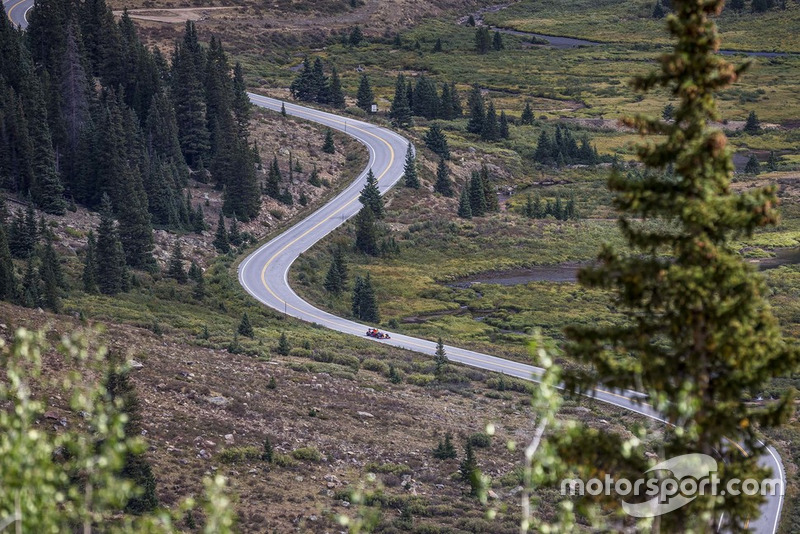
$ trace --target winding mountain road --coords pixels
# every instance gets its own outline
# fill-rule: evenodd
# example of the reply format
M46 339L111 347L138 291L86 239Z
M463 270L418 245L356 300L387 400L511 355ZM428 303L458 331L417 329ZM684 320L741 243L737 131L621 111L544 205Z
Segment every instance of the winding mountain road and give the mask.
M238 273L240 283L247 292L263 304L298 319L318 324L331 329L400 348L431 355L436 351L436 342L394 333L390 339L380 340L365 337L368 325L341 318L314 307L296 294L289 284L288 275L291 265L300 255L356 214L360 208L358 197L366 181L367 171L371 168L376 175L381 193L385 193L401 179L408 140L393 131L368 123L250 93L250 98L254 105L278 112L284 104L287 114L344 132L364 144L369 151L369 164L355 181L324 206L262 246L242 261ZM445 346L449 360L486 370L498 372L525 380L537 381L544 369L453 346ZM772 469L774 479L779 474L780 484L778 495L768 497L761 509L761 516L750 524L751 530L763 534L773 534L777 532L783 501L785 474L779 455L772 447L767 447L767 453L758 460L761 464ZM613 391L595 390L593 398L661 422L661 416L643 401L642 394L632 391ZM33 6L35 0L8 0L3 2L8 16L13 22L23 28L27 26L27 13Z

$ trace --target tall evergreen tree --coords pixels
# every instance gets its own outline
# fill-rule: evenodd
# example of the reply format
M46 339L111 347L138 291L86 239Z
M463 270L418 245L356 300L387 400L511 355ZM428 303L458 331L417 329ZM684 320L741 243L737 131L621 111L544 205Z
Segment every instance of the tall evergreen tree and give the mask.
M167 275L175 280L180 284L185 284L188 280L188 276L184 266L184 257L181 245L179 240L176 240L169 260Z
M447 197L452 197L454 194L452 181L449 177L449 170L444 158L441 158L437 167L436 180L434 186L434 191L439 193Z
M470 188L466 184L462 189L459 199L459 203L457 215L461 218L468 219L472 219L472 214L470 198Z
M249 135L249 125L252 105L248 96L244 79L243 69L241 63L236 62L233 71L233 83L232 87L233 93L232 108L238 128L238 134L240 139L247 139Z
M484 194L486 205L486 212L490 213L493 212L499 212L499 203L496 190L492 183L488 168L485 162L481 164L480 175L484 190Z
M253 338L255 334L247 313L243 313L243 314L237 329L238 334L246 337Z
M744 171L746 174L757 175L761 172L760 164L758 160L755 155L756 154L751 154L745 166Z
M468 100L468 104L470 111L470 119L467 127L468 131L472 133L481 134L484 129L485 115L485 103L479 86L475 84L470 92Z
M505 47L501 35L499 31L495 31L492 42L492 46L493 50L498 51L502 51Z
M17 281L12 258L7 238L6 229L5 224L0 220L0 300L10 301L16 299L17 293Z
M442 338L440 336L437 341L436 351L434 355L435 371L435 375L439 380L443 375L446 367L449 362L443 342Z
M486 211L486 201L483 181L480 173L474 170L471 175L469 190L470 203L472 215L479 217L485 215Z
M401 128L409 127L412 123L412 116L407 97L406 82L403 75L399 74L396 81L395 94L392 103L389 116L392 120L394 125Z
M744 131L750 134L755 134L759 133L761 129L760 122L755 112L756 111L751 111L747 118L747 119L743 128Z
M329 103L333 108L340 109L344 109L346 105L345 97L338 72L335 66L331 70L329 97Z
M481 133L481 138L486 141L497 141L500 137L500 131L497 116L493 102L491 100L488 105L483 126Z
M380 320L380 315L377 300L371 280L370 274L368 272L365 278L357 277L354 292L353 305L354 315L361 320L377 324Z
M450 159L450 153L447 139L438 124L433 123L424 137L424 141L427 147L442 158L448 160Z
M316 94L315 99L316 102L322 104L330 104L330 83L324 72L324 67L321 59L316 57L312 69L312 83Z
M357 94L357 106L366 112L370 113L375 99L369 80L366 74L362 74Z
M521 115L521 123L525 125L532 125L534 120L534 116L530 104L530 102L526 102L525 107Z
M409 142L406 154L404 166L404 182L406 187L417 189L421 188L417 170L416 157L413 147Z
M661 59L662 70L634 82L640 91L665 86L677 100L676 121L668 123L642 116L624 121L644 135L658 133L663 138L639 147L639 158L653 172L635 180L615 172L608 182L621 215L620 226L632 253L620 253L607 245L600 254L598 267L584 270L578 278L585 286L613 290L618 307L627 317L610 325L573 326L567 330L569 354L589 372L573 371L566 381L584 388L636 389L646 393L665 423L662 450L666 459L689 453L713 454L730 446L727 437L739 443L748 453L729 455L716 472L722 488L733 478L763 480L767 474L757 463L766 446L756 435L790 416L793 404L788 397L756 406L747 401L749 392L760 391L774 378L796 370L800 352L785 340L765 298L764 280L739 256L737 240L777 221L775 188L732 192L730 182L734 167L724 132L709 126L719 118L714 94L738 80L745 68L733 66L717 53L720 44L712 16L721 12L723 1L671 0L675 12L668 29L676 41L674 50ZM723 513L728 531L746 531L748 522L758 515L761 496L699 494L685 506L659 517L661 531L714 531ZM614 454L597 466L597 455L584 449L585 440L569 434L557 448L572 473L596 473L609 465L630 465L638 455L622 452L620 445L628 438L590 432L593 445ZM674 166L675 177L663 171Z
M491 39L488 26L481 26L476 29L475 38L475 48L478 54L487 54L491 47Z
M51 232L47 232L44 238L44 244L41 250L40 267L39 272L42 283L42 302L45 307L56 313L60 312L60 301L63 291L67 288L58 257L53 246L53 237Z
M227 229L225 225L224 217L222 211L220 213L213 243L218 252L225 254L230 251L230 245L228 237Z
M316 101L318 89L314 82L314 77L313 68L309 57L305 56L303 66L297 78L291 84L290 89L293 97L299 100L307 102L312 102Z
M90 230L87 239L87 246L85 252L83 264L82 281L84 291L88 293L96 293L98 290L98 282L97 275L98 271L97 254L97 243L94 232Z
M187 20L183 41L176 44L172 65L171 88L179 130L179 138L182 150L187 163L194 168L206 156L211 148L206 113L206 106L203 82L205 55L198 40L194 22Z
M116 229L110 197L104 195L101 202L100 215L100 222L97 233L96 257L97 261L97 280L100 293L112 295L128 290L128 276L125 259L125 254Z
M282 177L277 158L277 155L275 155L271 164L264 189L264 193L269 196L276 199L280 199L280 184L282 180Z
M340 294L344 289L347 283L348 272L343 252L341 247L336 247L333 252L331 264L325 278L324 286L326 290L336 295Z
M510 135L508 118L505 112L506 111L502 111L500 115L499 128L498 132L499 134L499 138L504 139L509 139Z
M375 223L375 219L373 211L368 207L364 205L356 217L356 239L355 243L356 249L366 254L373 256L378 255L379 249L377 239L377 231Z
M325 139L322 148L323 152L330 154L335 153L335 148L333 135L332 131L329 127L326 131Z
M382 219L384 215L384 202L378 187L377 181L371 168L370 168L366 179L366 183L359 196L359 200L363 205L371 210L376 219Z
M414 93L413 109L414 115L421 116L429 119L435 119L439 114L440 103L435 83L422 74L417 80L416 87Z

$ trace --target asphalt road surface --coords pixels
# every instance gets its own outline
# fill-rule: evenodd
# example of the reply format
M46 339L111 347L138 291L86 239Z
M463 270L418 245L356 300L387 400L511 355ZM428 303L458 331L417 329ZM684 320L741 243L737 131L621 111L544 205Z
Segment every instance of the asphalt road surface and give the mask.
M293 317L341 332L363 337L370 326L338 317L316 308L299 297L288 284L288 272L291 265L301 254L357 213L360 208L358 196L365 183L367 171L371 168L377 178L381 193L385 193L402 178L404 159L409 141L393 131L360 121L284 102L287 114L344 132L362 142L369 150L369 165L350 185L333 199L308 217L274 238L247 257L239 266L239 281L246 291L263 304ZM449 360L482 369L498 372L518 378L535 381L544 371L540 368L452 346L445 346ZM765 534L773 534L777 531L783 500L785 473L779 456L773 448L769 447L766 454L759 459L760 463L772 469L773 477L779 474L781 482L778 495L768 498L762 507L761 517L750 524L752 531ZM641 394L631 391L622 392L597 390L594 395L596 399L662 422L660 415L643 402ZM390 333L392 339L372 341L431 355L436 352L436 342L394 333ZM13 23L23 28L27 27L27 13L33 6L35 0L9 0L3 2L7 15ZM277 111L281 109L282 101L250 93L251 101L257 106Z

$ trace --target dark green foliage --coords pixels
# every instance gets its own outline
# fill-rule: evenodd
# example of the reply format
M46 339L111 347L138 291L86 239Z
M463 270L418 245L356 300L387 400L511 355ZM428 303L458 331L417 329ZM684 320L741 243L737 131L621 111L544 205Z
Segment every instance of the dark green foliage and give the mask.
M105 194L101 201L100 222L97 232L97 245L96 249L97 267L96 277L99 290L102 294L112 295L128 290L128 274L125 259L125 254L117 232L109 197Z
M774 150L770 150L767 166L768 170L771 172L777 171L778 167L778 158Z
M276 154L272 160L263 192L268 196L279 200L281 195L280 188L280 184L282 181L282 177ZM323 151L327 152L326 147L328 143L328 137L326 134L326 143L323 147ZM330 139L331 147L332 145L332 133ZM327 133L331 133L329 129Z
M370 168L366 179L366 183L360 194L359 199L362 205L372 210L373 214L376 219L382 219L384 215L384 202L378 187L377 181L371 168Z
M475 84L472 89L468 98L468 104L470 111L470 118L467 128L470 133L481 134L484 129L485 115L485 105L481 90L479 86Z
M350 46L359 46L364 39L363 33L360 27L357 24L351 31L349 35L349 42Z
M438 124L433 123L424 137L424 141L427 147L440 157L446 160L450 160L450 152L446 137Z
M509 139L510 135L508 118L505 112L506 111L502 111L500 116L499 127L499 137L502 139Z
M417 189L421 188L417 170L416 160L416 156L412 146L409 142L405 158L404 169L404 182L406 187Z
M478 467L473 445L468 439L464 446L464 456L459 465L459 475L462 481L470 485L471 495L477 495L480 484L480 473Z
M476 26L476 22L473 15L471 14L470 14L467 20L467 26L475 27Z
M0 300L14 300L17 295L17 281L11 254L7 240L5 224L0 219Z
M205 285L205 280L202 271L197 267L197 274L192 276L190 268L190 275L196 282L192 292L192 295L195 300L201 301L205 298L206 294Z
M746 164L744 171L746 174L757 175L761 172L760 164L758 160L754 154L751 154Z
M745 1L743 0L732 0L726 4L729 8L735 11L739 12L745 9Z
M489 28L486 26L481 26L476 29L475 38L475 48L478 54L486 54L490 49L492 40L490 36Z
M277 349L277 353L280 355L286 356L290 354L291 346L285 332L282 332L279 341Z
M484 190L484 195L486 206L486 213L494 212L498 212L500 208L496 190L492 182L492 180L489 174L488 168L485 162L483 162L479 171Z
M188 276L184 267L184 261L185 259L183 254L181 245L179 240L176 240L171 254L168 266L167 275L171 278L175 279L178 283L183 284L188 281Z
M638 148L639 157L649 171L634 179L614 172L609 180L626 245L624 253L606 245L599 255L597 267L585 269L578 277L583 286L611 291L621 316L611 324L573 326L567 330L568 352L579 364L566 378L568 387L584 390L596 388L636 389L647 394L666 423L661 454L668 459L687 453L712 454L729 446L728 438L740 443L749 455L729 454L718 474L722 488L733 478L762 480L767 474L757 463L765 447L757 434L786 420L793 410L790 397L755 406L744 399L776 377L796 371L800 352L784 338L767 302L763 279L740 257L738 241L756 230L777 223L775 187L734 192L730 186L734 166L724 133L708 125L719 119L714 95L738 80L745 67L735 67L718 54L719 42L712 15L722 10L723 0L704 2L672 0L675 17L668 26L676 41L674 50L660 58L661 70L634 82L639 91L664 86L678 103L673 123L640 116L624 121L644 135L659 134L659 138ZM659 518L661 531L714 531L723 512L730 532L744 531L748 522L759 514L760 496L698 494L692 502ZM585 430L580 441L573 434L555 446L571 472L595 473L602 469L585 449L587 440L604 450L604 460L634 467L635 455L623 455L615 437Z
M340 246L333 249L332 260L324 282L324 286L326 290L336 295L340 294L345 288L347 284L348 271L343 251Z
M354 316L361 320L372 323L378 323L380 318L377 301L371 279L368 273L365 278L358 276L355 281L352 298L352 311Z
M38 231L36 223L35 214L32 203L29 203L24 214L21 210L18 210L12 219L9 230L9 245L10 251L13 257L22 259L30 257L33 253L38 239Z
M434 119L440 116L440 103L435 82L423 75L417 77L412 107L414 115L424 117L430 120Z
M336 68L334 66L331 71L330 84L328 95L328 103L333 107L337 109L343 109L345 106L345 98L341 84L341 81Z
M493 50L498 51L503 50L505 47L502 38L502 36L499 31L495 31L492 41L492 46Z
M267 386L267 388L271 390L275 390L277 387L277 383L275 379L274 375L270 377L270 380Z
M440 460L454 459L457 458L457 453L455 447L452 442L452 436L449 432L445 434L444 441L440 440L433 452L433 457Z
M26 307L31 308L38 306L40 303L39 276L37 271L34 266L34 257L33 255L27 258L25 271L22 284L22 297L21 304Z
M500 137L500 131L497 116L493 102L490 101L487 108L481 133L482 140L487 141L497 141Z
M433 54L434 53L438 53L443 51L443 46L441 38L437 38L437 39L432 49Z
M597 163L599 159L596 149L590 145L588 139L584 137L579 145L568 128L558 124L552 137L549 137L546 130L542 130L538 141L536 150L533 157L535 162L545 165L560 165L579 164L592 165Z
M674 111L675 109L673 104L671 103L667 103L669 104L666 104L662 111L662 119L665 121L671 120L673 119Z
M272 463L274 451L269 437L265 437L263 444L261 458L263 462ZM274 382L274 377L272 379Z
M225 224L224 218L222 213L220 213L214 240L213 245L219 252L224 254L230 252L230 244L227 230Z
M46 308L56 313L60 312L60 298L67 287L58 257L53 247L52 234L48 232L45 237L43 246L40 255L40 264L39 273L41 280L42 294L41 292L42 303Z
M459 204L457 213L459 217L466 219L472 219L472 213L470 199L470 189L466 184L462 189L459 199Z
M487 207L483 181L480 172L474 171L471 175L469 186L469 195L471 211L472 215L478 217L485 215Z
M760 122L755 112L756 111L751 111L747 118L746 122L743 128L744 131L750 134L758 134L761 130Z
M434 186L434 191L439 193L446 197L450 197L454 196L453 185L452 181L449 176L449 170L446 162L443 157L440 161L437 168L436 179Z
M369 80L366 74L362 74L357 94L357 106L366 112L371 113L372 105L375 99Z
M254 331L249 319L248 315L246 312L243 314L237 329L238 334L246 337L253 338L254 336Z
M449 362L443 342L441 336L437 341L437 345L434 357L435 369L435 376L440 380L444 374L446 367Z
M356 249L363 253L373 256L377 256L379 252L377 239L378 239L374 213L371 209L365 206L361 209L356 217L356 234L355 245Z
M175 107L181 147L187 163L192 166L196 166L211 148L209 131L207 125L205 91L203 84L205 54L199 43L194 22L187 21L183 40L176 43L172 64L171 90Z
M322 151L326 153L331 154L335 153L335 146L332 131L329 127L326 131L325 139L322 147Z
M287 111L286 113L285 103L282 102L280 112L283 117L287 117Z
M657 19L661 19L665 17L666 11L662 5L660 0L656 0L656 3L653 10L652 18Z
M479 448L489 448L491 445L491 436L483 432L477 432L470 435L467 439L474 447Z
M90 231L88 235L87 242L83 264L82 281L84 291L88 293L96 293L98 289L97 273L98 269L96 253L97 244L94 232Z
M321 180L320 180L318 171L315 163L313 166L312 172L310 176L309 177L309 184L315 187L320 187L322 184Z
M247 94L242 65L237 61L233 70L233 76L232 89L233 93L232 108L238 129L238 135L242 140L248 137L249 124L252 104Z
M228 232L228 239L231 245L236 246L240 246L243 242L243 237L239 229L238 220L234 213Z
M526 104L521 116L520 120L523 125L532 125L534 121L534 116L530 104L530 102L526 102Z
M389 115L392 120L394 125L401 128L408 128L412 123L412 115L410 106L407 98L406 83L404 76L399 74L396 81L395 94L391 106Z
M398 384L402 382L402 378L394 365L390 364L389 368L388 377L389 381L394 384Z

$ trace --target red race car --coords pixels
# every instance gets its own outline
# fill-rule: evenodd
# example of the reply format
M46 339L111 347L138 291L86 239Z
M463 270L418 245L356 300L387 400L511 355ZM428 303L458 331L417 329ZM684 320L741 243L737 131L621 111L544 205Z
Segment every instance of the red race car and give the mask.
M367 336L372 337L378 339L390 339L390 338L389 334L381 332L377 329L371 328L366 333Z

